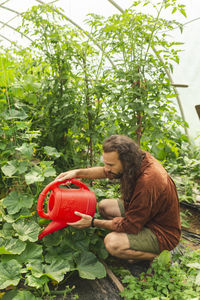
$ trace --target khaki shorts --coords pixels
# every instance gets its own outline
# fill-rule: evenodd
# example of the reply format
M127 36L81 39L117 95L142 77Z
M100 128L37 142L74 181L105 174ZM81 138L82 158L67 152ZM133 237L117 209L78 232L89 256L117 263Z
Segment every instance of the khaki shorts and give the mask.
M137 234L127 234L128 240L129 238L130 248L137 251L148 252L158 254L160 253L160 249L158 240L156 236L149 228L145 227ZM123 202L120 200L118 200L118 203L120 211L122 216L125 216L124 207Z

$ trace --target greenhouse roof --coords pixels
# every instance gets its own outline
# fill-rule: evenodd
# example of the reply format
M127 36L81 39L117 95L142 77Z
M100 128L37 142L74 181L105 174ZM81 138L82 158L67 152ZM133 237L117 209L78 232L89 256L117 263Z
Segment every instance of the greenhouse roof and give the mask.
M189 125L189 134L192 138L196 138L200 133L200 111L199 107L200 103L200 76L199 72L200 68L200 43L199 39L200 25L200 0L184 0L180 2L186 5L186 11L187 17L180 16L179 22L183 24L183 32L181 35L179 28L176 29L169 33L174 40L183 42L184 44L182 48L183 50L180 54L180 60L179 64L174 66L174 72L170 75L179 95L182 108L182 112L180 112L185 118ZM34 6L42 4L52 4L57 7L62 9L66 21L86 31L88 27L84 21L89 13L99 14L107 17L117 13L119 14L132 5L133 1L129 0L95 0L57 0L53 1L47 0L31 0L27 1L19 0L0 0L0 46L9 47L14 42L25 47L30 44L32 37L23 34L17 31L18 26L21 25L22 13ZM200 137L196 140L199 141Z

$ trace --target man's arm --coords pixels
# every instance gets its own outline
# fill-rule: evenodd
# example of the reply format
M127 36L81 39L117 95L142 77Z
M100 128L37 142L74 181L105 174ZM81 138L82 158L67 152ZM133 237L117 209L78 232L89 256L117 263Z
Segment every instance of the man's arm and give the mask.
M94 227L96 227L101 228L113 231L114 230L113 221L114 220L106 220L98 219L94 219L94 223L93 221Z
M62 173L58 176L57 176L55 180L57 181L58 180L62 181L67 179L76 178L82 178L97 179L101 179L106 178L106 173L105 175L104 167L91 167L93 168L78 169L72 170Z

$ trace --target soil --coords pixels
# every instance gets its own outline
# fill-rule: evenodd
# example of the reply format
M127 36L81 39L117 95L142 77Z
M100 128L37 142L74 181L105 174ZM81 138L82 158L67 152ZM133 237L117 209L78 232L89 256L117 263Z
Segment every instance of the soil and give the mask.
M74 287L73 291L69 295L63 296L58 296L54 299L59 300L76 300L74 299L83 300L119 300L124 299L119 296L119 291L114 284L113 284L108 276L104 278L100 279L92 280L81 279L78 275L79 274L74 274L70 279L70 285L69 283L70 288Z

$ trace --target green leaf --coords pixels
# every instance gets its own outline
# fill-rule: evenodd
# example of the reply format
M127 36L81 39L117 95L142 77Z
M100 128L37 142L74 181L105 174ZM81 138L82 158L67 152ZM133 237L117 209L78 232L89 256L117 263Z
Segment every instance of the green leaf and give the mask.
M53 259L50 265L46 264L44 266L41 262L41 260L36 260L30 261L27 265L28 270L30 270L32 274L35 278L40 278L44 276L46 277L46 276L58 282L62 281L64 277L65 274L71 270L70 265L67 261L60 259Z
M29 74L25 76L24 79L23 86L26 91L33 92L35 91L36 92L40 89L41 85L41 83L35 81L36 79L36 77L30 74Z
M18 282L19 283L21 276L21 266L17 261L13 259L5 263L0 263L0 285L1 289L5 289L7 287L11 285L17 286Z
M13 228L16 230L18 237L19 235L20 240L24 241L28 240L32 242L34 242L38 240L38 236L40 229L39 225L33 221L28 221L30 220L21 219L23 220L18 220L16 223L12 224Z
M43 265L41 261L42 260L33 259L35 260L30 260L27 264L26 266L28 270L30 270L32 274L35 278L39 278L43 276L44 272L43 271Z
M31 159L33 155L33 150L34 144L31 144L23 143L21 147L18 147L15 149L22 153L26 158Z
M15 297L17 293L17 290L13 290L6 292L1 299L2 300L9 300L13 299L14 295Z
M32 184L36 182L40 182L44 181L44 177L40 174L37 172L33 170L34 171L32 171L29 173L25 175L25 179L27 184L28 185Z
M55 249L53 252L53 247L52 247L49 253L47 253L45 257L45 261L48 265L49 264L54 260L62 260L67 267L68 265L68 271L72 271L76 270L74 260L74 256L76 256L76 252L68 251L66 249L65 255L64 253L60 254L56 253ZM65 247L64 250L65 252Z
M26 243L23 242L23 241L16 239L12 238L8 240L6 240L0 239L0 255L3 254L21 254L24 250L26 247Z
M63 260L58 260L54 259L50 265L45 265L44 267L44 271L45 271L44 275L46 275L50 278L58 282L59 282L63 280L65 274L70 271L70 263L67 264L67 261Z
M16 167L11 163L13 162L8 162L8 163L1 168L1 169L4 174L5 175L9 177L10 177L16 173L17 171Z
M5 150L6 148L6 143L0 143L0 150Z
M54 249L54 251L61 242L62 242L63 238L63 234L61 230L57 231L56 231L51 234L44 237L43 239L45 242L45 246L50 247L52 246ZM57 253L58 253L57 249L56 252Z
M23 208L20 210L21 211L13 215L5 215L3 218L6 222L11 223L13 223L20 219L27 218L33 217L32 216L32 214L30 210L31 209Z
M187 17L186 11L182 8L181 7L180 11L184 17Z
M7 239L14 235L14 231L12 225L8 223L4 223L3 226L2 230L0 230L0 236L2 236L2 237Z
M10 177L16 173L21 174L25 173L28 167L28 163L25 161L19 161L14 160L10 161L5 165L1 168L3 173L7 176Z
M28 261L33 260L40 259L41 262L42 258L42 254L43 252L42 245L39 245L34 243L26 242L27 245L25 249L19 256L17 259L19 262L23 263L30 262Z
M45 146L44 149L45 153L49 156L52 156L58 158L61 156L59 152L58 152L56 148L47 146Z
M52 166L51 168L47 168L44 172L44 176L47 177L55 177L56 176L56 172L54 168Z
M196 262L192 262L194 263L188 263L186 266L190 268L200 269L200 263Z
M166 250L164 250L164 252L163 250L159 256L158 255L158 260L162 265L166 265L170 263L171 259L170 252Z
M17 170L19 174L23 174L27 171L28 167L28 163L25 161L20 161L22 162L18 162Z
M31 208L34 200L32 195L28 195L16 192L17 191L12 191L10 194L3 199L3 206L8 209L8 213L12 215L20 211L21 208Z
M28 116L24 111L20 111L15 109L12 109L8 112L10 113L4 114L3 114L6 120L18 119L23 120L27 118Z
M172 15L173 14L177 11L177 8L175 6L172 11Z
M80 257L78 261L76 261L79 274L81 278L89 279L102 278L106 276L106 271L104 265L99 262L94 254L90 252L82 252Z
M39 278L34 277L32 274L27 276L26 277L26 278L28 285L34 287L38 289L44 286L44 284L48 282L49 280L50 279L46 276L43 276Z
M195 279L195 284L200 286L200 273L199 271Z
M36 297L29 291L28 291L22 290L24 291L19 291L15 297L11 299L14 300L41 300L41 298Z

